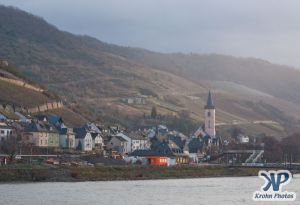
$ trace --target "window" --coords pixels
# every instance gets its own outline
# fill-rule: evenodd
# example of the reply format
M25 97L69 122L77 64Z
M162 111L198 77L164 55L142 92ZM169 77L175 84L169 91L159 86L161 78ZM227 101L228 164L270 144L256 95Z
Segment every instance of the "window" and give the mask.
M208 112L207 115L209 118L211 116L211 112Z

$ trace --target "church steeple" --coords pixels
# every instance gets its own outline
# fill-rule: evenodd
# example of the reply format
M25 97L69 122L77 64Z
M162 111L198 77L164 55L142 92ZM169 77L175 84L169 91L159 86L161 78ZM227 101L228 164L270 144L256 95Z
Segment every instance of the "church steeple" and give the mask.
M212 95L211 94L210 89L209 91L207 100L207 104L205 105L205 109L214 109L215 107L213 103Z
M216 133L215 126L215 107L213 101L211 92L209 91L206 105L205 106L205 128L204 128L206 133L211 137L215 137Z

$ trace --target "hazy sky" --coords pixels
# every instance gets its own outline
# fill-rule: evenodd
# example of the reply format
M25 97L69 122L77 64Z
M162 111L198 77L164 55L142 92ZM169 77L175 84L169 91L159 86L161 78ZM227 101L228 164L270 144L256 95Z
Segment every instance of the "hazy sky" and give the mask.
M59 28L77 34L88 34L106 42L129 46L140 47L163 52L190 52L230 54L236 56L256 57L266 59L276 63L292 65L300 67L300 0L0 0L0 4L12 5L42 17Z

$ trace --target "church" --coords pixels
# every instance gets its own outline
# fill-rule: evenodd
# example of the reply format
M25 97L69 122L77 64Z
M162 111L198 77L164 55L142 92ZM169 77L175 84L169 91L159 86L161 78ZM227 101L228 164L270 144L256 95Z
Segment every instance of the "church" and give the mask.
M215 129L216 122L215 124L216 111L215 106L213 102L213 99L211 91L209 91L206 104L204 107L204 125L201 125L198 129L194 134L193 137L200 138L204 141L205 141L207 145L212 145L210 144L218 145L220 141L220 137L217 137L216 134L216 127Z
M216 136L215 123L215 106L214 106L211 92L209 91L208 95L207 102L204 108L205 110L205 120L204 131L212 138Z

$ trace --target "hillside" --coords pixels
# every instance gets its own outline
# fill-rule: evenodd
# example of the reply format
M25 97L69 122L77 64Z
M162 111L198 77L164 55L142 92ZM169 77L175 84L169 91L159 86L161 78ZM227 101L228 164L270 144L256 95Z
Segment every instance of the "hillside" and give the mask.
M157 106L159 114L169 122L174 121L173 125L178 123L177 118L191 119L195 126L187 131L192 132L195 127L200 124L203 118L203 109L208 89L213 89L217 109L217 123L222 127L241 126L253 133L262 132L278 136L283 135L287 132L297 131L300 118L300 72L286 66L275 65L258 59L235 58L230 56L189 54L167 54L157 53L138 48L122 47L105 43L87 36L79 36L66 32L61 31L40 18L17 9L0 6L0 58L7 59L18 67L18 71L32 80L57 93L68 103L68 107L84 115L91 120L112 123L119 123L131 127L153 123L147 118L153 105ZM126 98L134 99L141 98L146 99L146 104L130 103L123 103Z
M16 71L14 67L10 66L6 66L2 65L0 60L0 113L10 118L14 119L18 119L18 118L15 112L20 112L26 115L34 115L40 113L57 114L63 117L66 123L72 125L81 125L86 120L76 113L67 108L62 105L58 96L51 92L46 91L41 87L36 84L32 83Z

